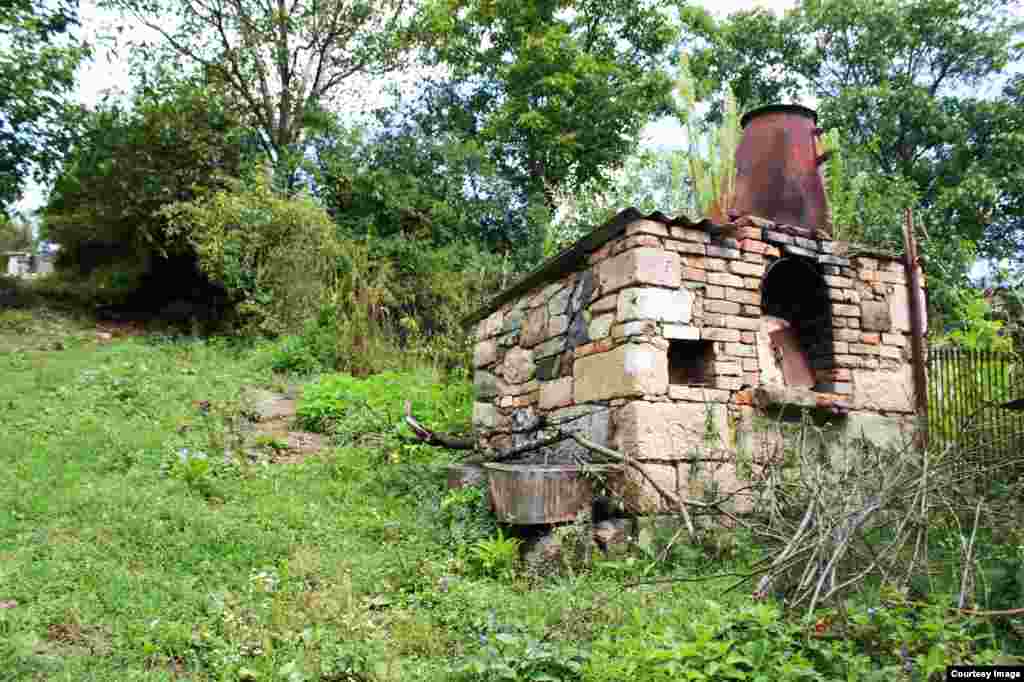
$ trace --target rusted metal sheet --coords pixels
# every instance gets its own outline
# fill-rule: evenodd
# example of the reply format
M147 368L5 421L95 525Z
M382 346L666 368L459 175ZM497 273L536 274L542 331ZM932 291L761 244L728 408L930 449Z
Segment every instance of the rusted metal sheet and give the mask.
M813 387L815 383L814 375L807 357L801 346L795 330L791 326L787 325L769 332L770 341L777 365L781 367L784 382L787 386L796 387Z
M582 467L574 465L554 465L489 463L484 465L488 471L491 497L495 513L499 520L505 523L520 525L547 524L571 521L582 511L590 509L593 498L592 480L582 472ZM586 466L587 471L615 474L620 471L620 467L599 465Z
M813 110L794 105L771 105L748 112L742 119L743 135L736 154L737 181L734 212L738 215L753 215L777 222L830 231L827 202L819 166L826 158L819 154L818 138L820 131L816 126L817 115Z

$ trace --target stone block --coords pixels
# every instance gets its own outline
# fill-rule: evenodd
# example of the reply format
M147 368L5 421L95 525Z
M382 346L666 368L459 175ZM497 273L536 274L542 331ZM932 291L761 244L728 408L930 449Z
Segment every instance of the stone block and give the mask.
M651 345L630 343L620 346L609 351L576 358L573 374L575 380L574 393L576 402L585 402L632 396L665 394L668 386L668 363L667 354Z
M853 369L854 398L853 403L857 410L875 410L887 412L912 412L914 396L911 368L907 366L901 371Z
M783 252L790 256L797 256L812 259L816 259L818 254L814 251L790 244L787 244L782 247Z
M475 402L474 406L472 419L474 427L484 429L493 429L497 427L499 422L497 409L493 403L479 402Z
M509 383L514 384L524 383L534 378L536 369L533 352L522 348L514 348L506 354L503 364L503 372L505 380Z
M541 358L562 353L566 347L566 338L560 336L545 341L533 349L534 354L534 358Z
M724 272L727 270L727 261L719 258L712 258L708 257L703 260L702 268L709 271Z
M892 325L890 305L882 301L865 301L860 304L861 310L861 328L867 331L878 332L886 332L890 330Z
M725 292L727 291L725 287L713 285L707 285L704 289L704 299L724 299L726 296Z
M521 345L527 348L532 348L548 338L548 314L546 306L540 306L529 311L521 331L520 340Z
M642 460L661 460L666 461L686 458L709 447L721 447L724 443L728 420L727 409L725 403L700 402L654 403L633 400L622 408L615 415L615 447L622 454Z
M503 313L499 310L487 317L478 324L477 333L479 340L487 339L497 335L502 331Z
M681 267L680 256L676 253L650 247L640 247L622 253L601 263L598 272L599 283L602 291L608 292L639 284L647 284L666 287L677 287L681 276Z
M786 234L772 230L763 230L763 240L767 242L772 242L776 244L783 244L787 245L792 243L792 237Z
M503 334L518 332L521 328L524 315L522 308L517 306L512 308L503 316L502 326L501 330Z
M498 343L494 340L480 341L475 345L473 361L475 369L492 364L497 361L498 355Z
M474 374L474 386L476 398L480 400L489 400L497 397L506 391L507 387L501 379L492 373L483 371L476 371Z
M886 333L882 335L882 344L893 346L903 347L908 344L907 337L899 333Z
M591 314L596 315L607 312L616 310L618 303L618 294L616 293L615 293L602 297L591 304L590 309Z
M615 316L611 314L605 314L593 318L588 326L588 335L591 340L597 340L609 336L610 332Z
M540 381L550 381L559 377L560 373L560 357L556 355L546 357L536 360L536 378Z
M552 410L561 407L570 406L573 402L573 386L574 380L571 376L553 381L547 381L540 384L539 407L542 410Z
M663 289L648 287L627 289L620 292L618 300L617 319L621 321L642 319L681 324L689 323L692 317L694 295L687 289Z

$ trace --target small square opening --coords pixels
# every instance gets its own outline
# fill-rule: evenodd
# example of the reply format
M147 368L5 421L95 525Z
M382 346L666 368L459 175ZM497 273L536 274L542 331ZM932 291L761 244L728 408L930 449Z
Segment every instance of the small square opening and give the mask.
M674 385L709 386L714 383L714 344L710 341L688 340L670 340L668 352L669 382Z

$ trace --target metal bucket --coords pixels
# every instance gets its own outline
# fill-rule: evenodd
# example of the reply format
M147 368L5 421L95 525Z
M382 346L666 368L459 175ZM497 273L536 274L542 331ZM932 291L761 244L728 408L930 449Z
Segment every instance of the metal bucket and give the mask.
M621 467L614 465L557 465L489 463L484 465L489 475L491 497L496 516L503 523L522 525L549 524L573 521L580 512L590 510L593 500L593 489L592 480L588 473L613 474L621 472Z

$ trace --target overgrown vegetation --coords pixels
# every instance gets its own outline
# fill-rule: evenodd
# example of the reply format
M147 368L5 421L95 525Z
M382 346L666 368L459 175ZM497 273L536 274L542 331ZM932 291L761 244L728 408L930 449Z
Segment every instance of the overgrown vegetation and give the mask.
M465 424L469 406L467 382L427 370L362 378L332 374L303 385L298 414L322 414L334 438L329 449L300 463L284 465L238 454L248 424L240 387L283 383L266 369L266 350L224 340L125 339L98 346L91 329L55 315L23 311L0 315L0 343L12 350L0 356L0 403L7 409L0 430L0 507L0 668L15 679L195 679L524 680L721 679L923 679L953 661L1010 662L1023 646L1013 620L966 616L952 611L961 576L956 570L934 576L930 589L899 592L884 584L817 609L809 619L791 611L773 592L761 604L731 585L763 557L749 535L735 532L697 544L678 540L674 529L641 532L639 545L539 575L520 562L516 535L495 525L481 488L445 489L447 453L409 439L400 428L404 400L412 398L419 418L442 430ZM1024 543L1001 521L974 538L975 589L969 606L1005 608L1019 606ZM933 559L956 558L970 533L969 527L934 526L928 534ZM679 582L637 584L682 575Z

